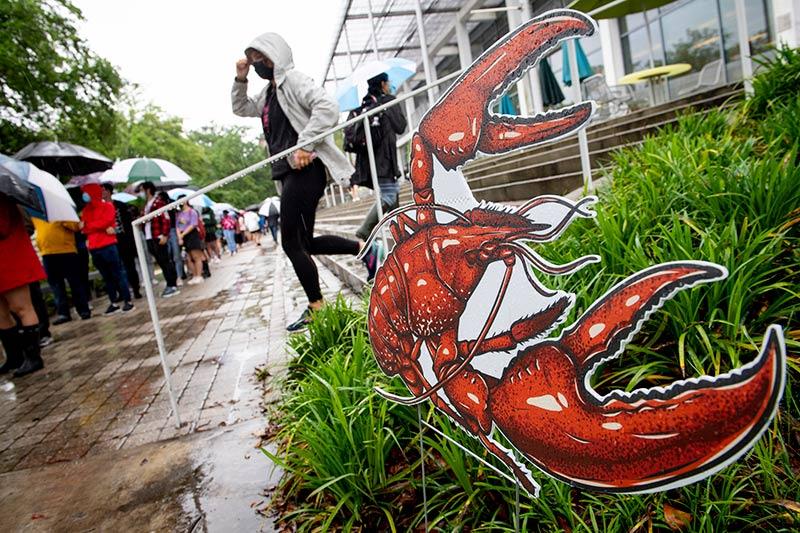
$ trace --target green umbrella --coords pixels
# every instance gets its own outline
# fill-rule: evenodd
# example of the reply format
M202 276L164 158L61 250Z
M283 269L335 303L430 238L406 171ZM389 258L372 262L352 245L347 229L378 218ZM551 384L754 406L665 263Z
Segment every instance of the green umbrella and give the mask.
M141 181L160 181L166 174L156 162L150 159L144 158L135 162L128 173L128 182Z
M543 58L539 64L539 75L543 104L545 106L552 106L561 103L565 97L550 66L548 58Z
M586 55L578 39L576 39L575 43L578 69L580 82L593 75L594 73ZM571 86L572 78L569 66L569 60L568 47L566 42L562 42L562 57L563 61L562 66L562 79L565 85Z

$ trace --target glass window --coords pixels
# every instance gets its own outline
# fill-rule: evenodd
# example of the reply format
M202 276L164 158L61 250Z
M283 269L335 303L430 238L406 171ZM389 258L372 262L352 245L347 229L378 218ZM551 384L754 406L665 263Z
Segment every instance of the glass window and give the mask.
M766 51L770 46L773 40L770 23L771 16L770 9L770 2L763 0L745 0L745 7L750 46L753 55ZM718 0L721 14L726 62L739 61L739 39L736 19L735 0Z
M650 68L650 46L648 43L647 29L643 26L622 37L622 44L623 60L625 68L625 72L629 73L645 69ZM661 34L660 27L657 19L650 22L650 36L654 66L659 66L664 64Z
M709 62L720 59L720 43L719 24L715 0L694 0L662 16L663 37L666 50L666 60L668 64L677 63L687 63L691 65L693 71L697 71Z

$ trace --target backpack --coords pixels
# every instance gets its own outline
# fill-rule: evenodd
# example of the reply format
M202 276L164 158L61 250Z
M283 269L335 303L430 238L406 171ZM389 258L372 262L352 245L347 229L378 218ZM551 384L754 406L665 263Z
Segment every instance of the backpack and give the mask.
M356 122L344 128L344 151L364 156L367 152L366 136L362 120ZM383 124L381 123L382 113L370 117L370 129L373 146L375 150L383 142ZM369 95L373 102L365 104L351 111L348 115L347 120L350 120L375 107L380 104L375 96Z

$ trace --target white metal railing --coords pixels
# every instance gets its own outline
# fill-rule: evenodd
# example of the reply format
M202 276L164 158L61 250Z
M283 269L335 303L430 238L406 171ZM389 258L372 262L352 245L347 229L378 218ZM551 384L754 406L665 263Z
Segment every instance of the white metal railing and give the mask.
M318 142L362 119L365 130L371 175L376 198L379 221L383 216L375 160L370 131L370 117L432 88L450 81L462 72L458 71L417 89L401 95L393 100L346 121L306 141L302 145L298 144L208 185L137 219L132 222L134 229L133 233L141 272L148 272L147 259L144 246L142 231L136 230L141 226L171 209L175 209L194 198L217 189L235 181L273 162L291 155L294 151L310 144ZM181 427L181 422L177 407L177 403L171 383L169 366L166 359L167 354L152 284L148 281L144 285L148 305L171 406L177 427Z

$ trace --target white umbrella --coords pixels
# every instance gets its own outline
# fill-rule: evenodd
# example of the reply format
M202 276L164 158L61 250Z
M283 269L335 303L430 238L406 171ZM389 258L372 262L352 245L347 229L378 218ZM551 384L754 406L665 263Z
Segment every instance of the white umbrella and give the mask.
M212 206L213 212L214 210L215 215L219 216L223 210L227 210L233 213L238 213L239 210L235 207L228 203L216 203Z
M396 88L413 75L416 71L417 67L415 62L403 58L395 57L377 61L369 61L356 68L347 78L337 85L336 98L342 112L347 111L360 107L362 98L367 94L368 80L382 73L387 73L390 85Z
M53 175L41 170L33 164L16 160L0 154L0 165L10 170L15 174L38 189L37 193L40 198L44 210L40 212L28 208L32 216L49 221L71 221L78 222L79 218L75 210L75 204L64 185Z
M259 215L266 216L270 216L270 209L273 204L278 213L280 212L280 202L278 197L268 197L263 203L258 212Z
M207 195L203 194L192 199L188 202L191 206L200 208L207 207L212 207L216 204ZM175 188L167 191L168 196L173 200L176 200L182 196L188 196L196 192L195 190L183 188Z
M183 170L175 164L165 160L156 158L132 158L115 162L113 167L102 174L101 181L108 181L116 183L123 183L147 180L157 182L173 182L177 184L185 184L191 181L191 177Z

